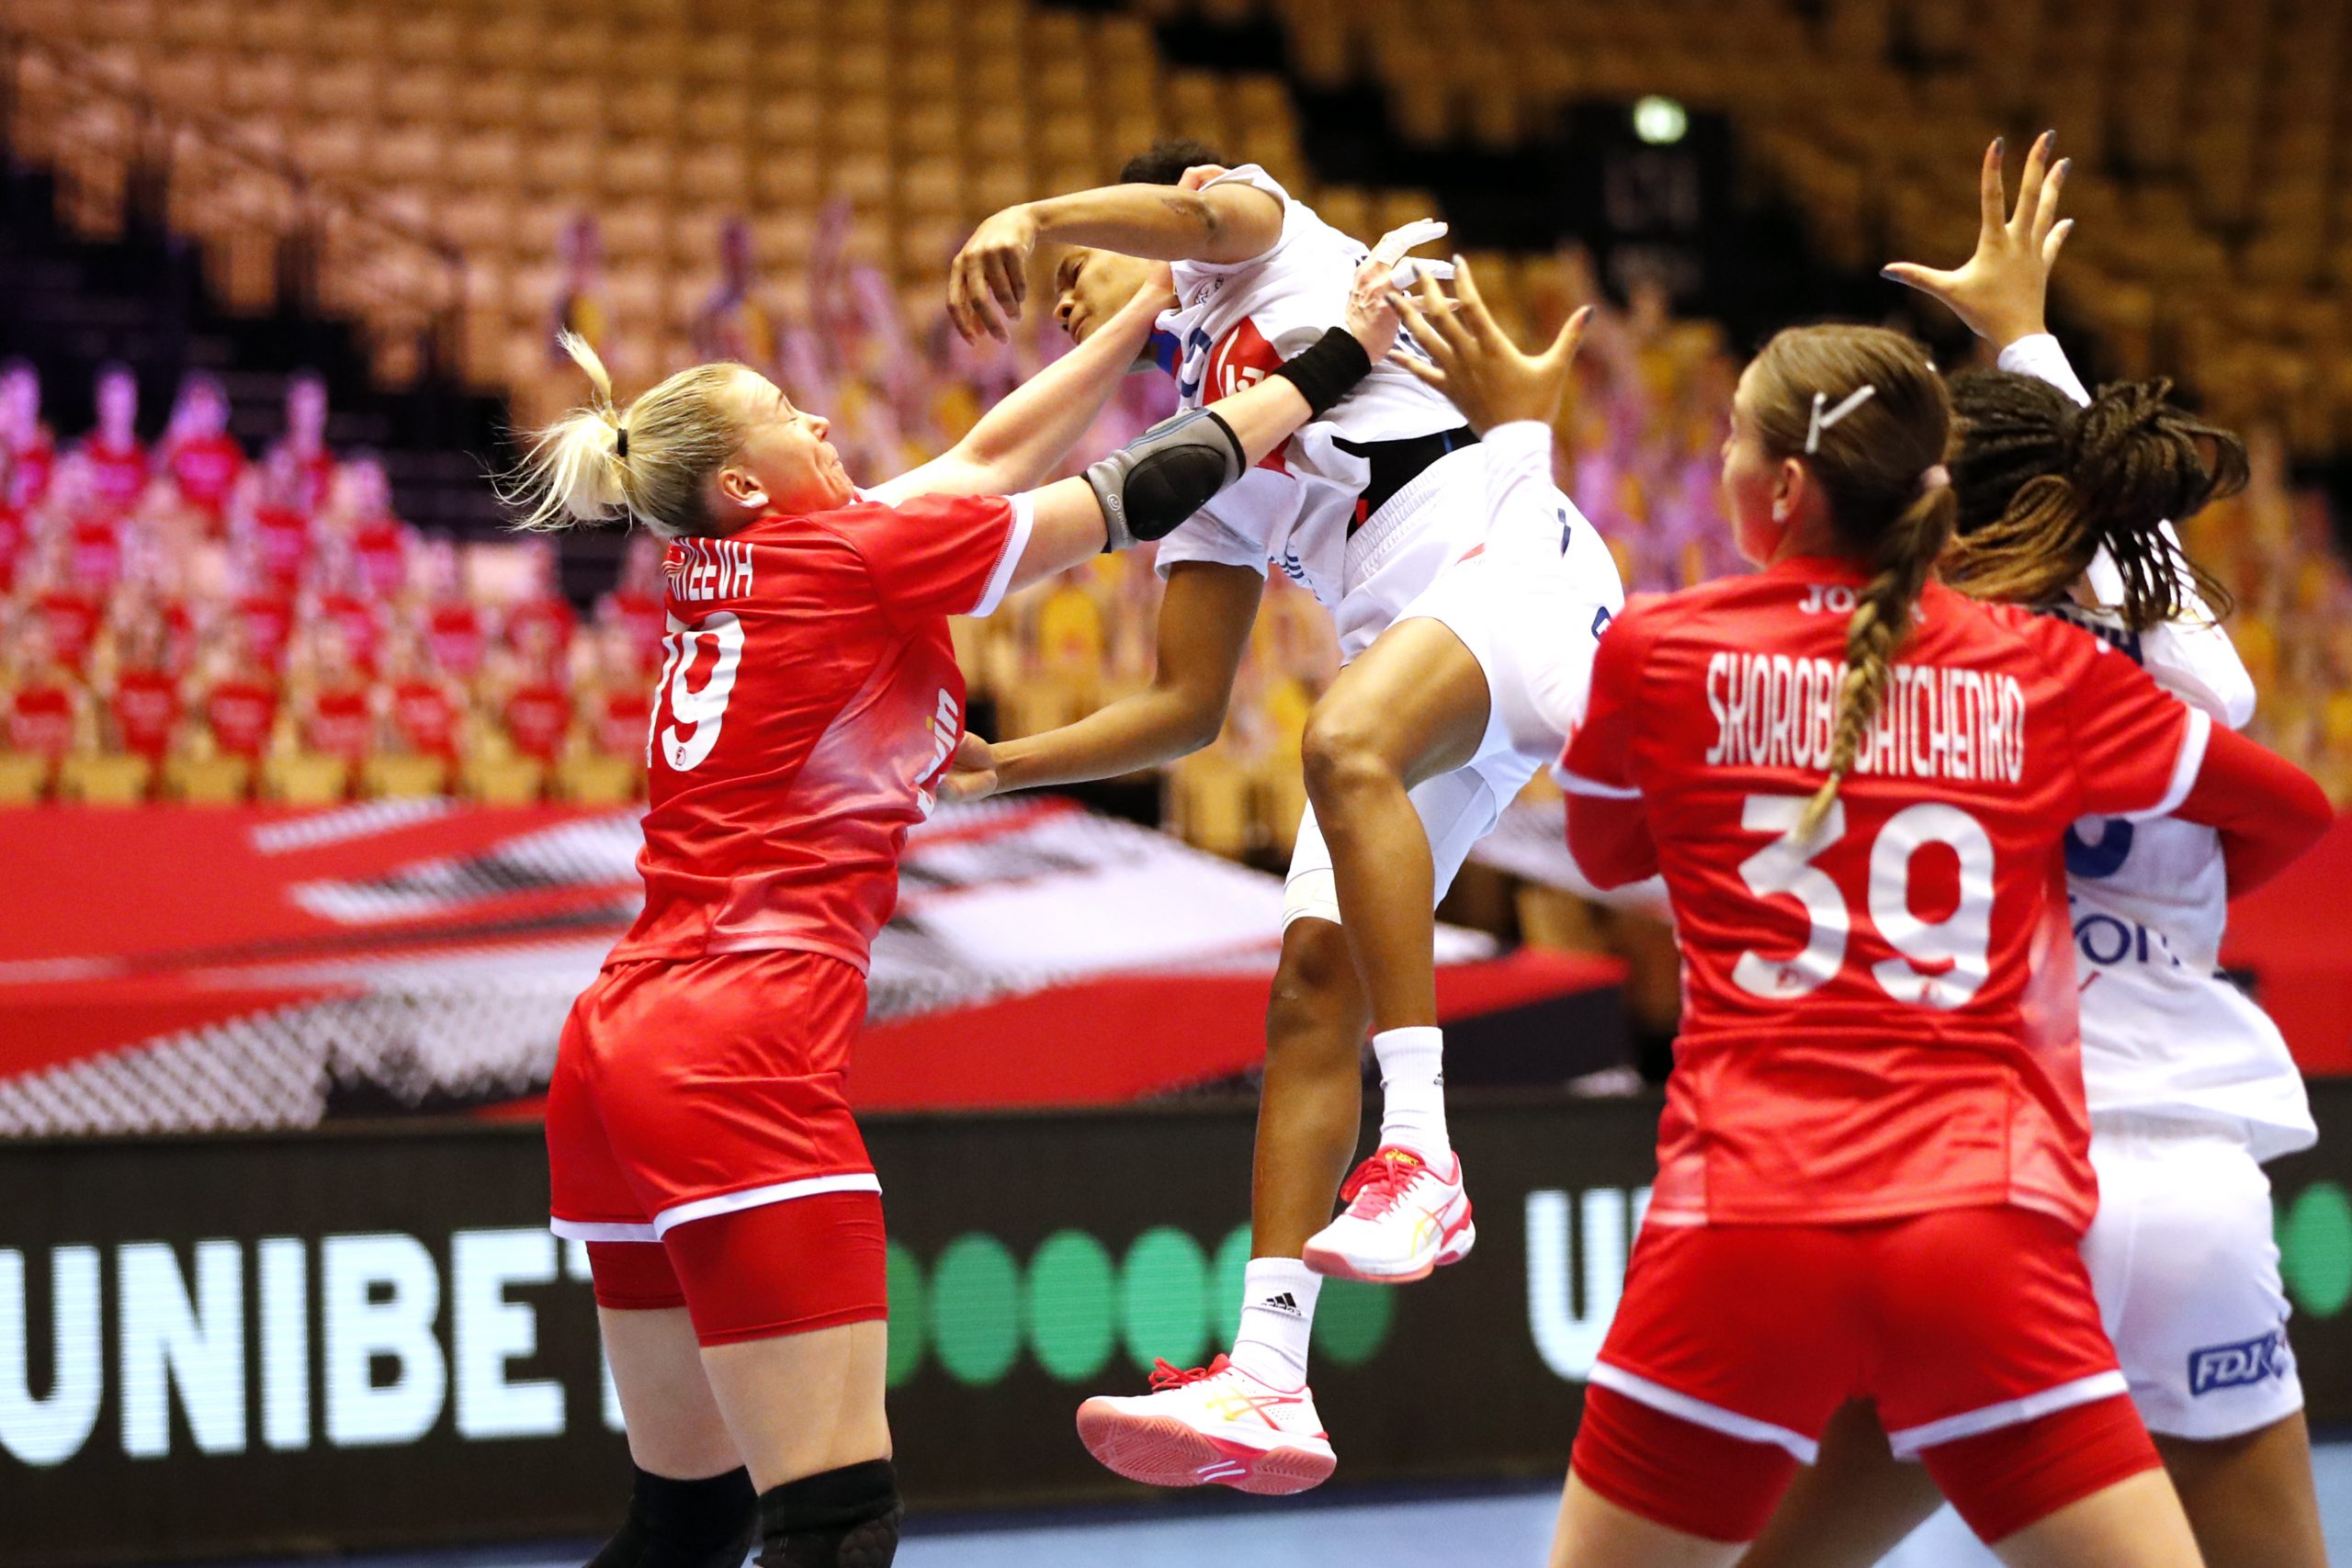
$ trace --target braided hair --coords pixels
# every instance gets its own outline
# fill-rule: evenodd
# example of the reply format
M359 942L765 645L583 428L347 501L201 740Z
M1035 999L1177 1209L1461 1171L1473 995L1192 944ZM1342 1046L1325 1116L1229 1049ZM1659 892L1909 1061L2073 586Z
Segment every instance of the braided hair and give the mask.
M1920 343L1890 330L1851 326L1816 326L1782 331L1769 342L1751 367L1751 414L1768 453L1803 462L1826 498L1833 530L1846 551L1871 570L1849 622L1827 777L1804 811L1796 831L1800 840L1814 835L1826 818L1883 702L1894 656L1909 630L1920 593L1951 536L1957 507L1941 468L1952 418L1947 389Z
M2140 632L2193 611L2192 590L2217 616L2228 614L2233 595L2162 527L2245 487L2249 470L2244 445L2233 434L2195 418L2170 401L2167 379L2109 385L2086 408L2041 379L2005 371L1973 371L1954 378L1951 392L1962 437L1951 467L1959 501L1959 540L1942 568L1947 581L1976 597L2036 604L2060 600L2104 547L2122 580L2122 603L2117 608L2128 628Z

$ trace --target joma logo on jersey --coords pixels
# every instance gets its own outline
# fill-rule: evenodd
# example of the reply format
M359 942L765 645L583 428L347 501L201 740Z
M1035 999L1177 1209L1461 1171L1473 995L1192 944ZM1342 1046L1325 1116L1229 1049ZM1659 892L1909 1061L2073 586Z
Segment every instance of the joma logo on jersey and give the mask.
M2228 1388L2248 1386L2285 1374L2289 1364L2283 1330L2276 1330L2245 1341L2193 1350L2188 1362L2190 1388L2193 1397Z
M739 596L750 592L752 583L752 562L750 544L736 540L673 539L663 567L673 594L682 602L697 603Z

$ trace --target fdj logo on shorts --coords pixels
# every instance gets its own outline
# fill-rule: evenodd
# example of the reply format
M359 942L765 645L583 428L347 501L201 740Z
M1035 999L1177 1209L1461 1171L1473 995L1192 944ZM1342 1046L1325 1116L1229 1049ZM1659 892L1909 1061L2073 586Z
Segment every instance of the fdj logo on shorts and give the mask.
M1212 1254L1189 1234L1171 1225L1147 1229L1116 1256L1093 1235L1069 1228L1045 1237L1023 1263L1001 1239L977 1231L955 1238L926 1267L895 1240L888 1245L888 1384L895 1388L916 1375L930 1359L959 1384L987 1387L1008 1376L1025 1348L1039 1368L1059 1382L1077 1382L1096 1378L1122 1348L1134 1369L1148 1372L1158 1359L1193 1366L1231 1339L1238 1325L1249 1247L1247 1225L1225 1235ZM1318 1300L1317 1359L1351 1367L1377 1354L1388 1333L1396 1294L1386 1287L1328 1280Z
M2284 1374L2290 1363L2283 1330L2275 1330L2249 1340L2193 1350L2188 1362L2191 1395L2198 1396L2230 1388L2253 1385Z

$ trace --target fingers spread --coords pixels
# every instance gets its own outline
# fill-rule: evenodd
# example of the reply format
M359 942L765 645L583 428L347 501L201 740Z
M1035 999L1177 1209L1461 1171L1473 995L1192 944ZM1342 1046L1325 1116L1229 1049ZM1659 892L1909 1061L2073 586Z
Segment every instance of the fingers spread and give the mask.
M1455 273L1454 281L1462 317L1470 333L1483 344L1491 347L1503 344L1504 338L1484 301L1470 265L1464 258L1457 254L1453 259Z
M1430 321L1408 293L1399 290L1392 295L1390 302L1397 311L1403 330L1442 367L1450 367L1458 360L1453 345L1440 335L1439 328Z
M2067 219L2056 224L2043 241L2041 254L2045 268L2053 265L2074 226L2075 220Z
M1439 390L1443 390L1448 383L1442 371L1417 356L1394 349L1386 357L1390 363L1396 364L1424 383Z
M2007 206L2003 175L2005 141L1997 137L1988 147L1980 173L1980 215L1983 233L1989 235L2004 228L2007 217Z
M1572 313L1544 355L1544 363L1564 371L1573 361L1593 313L1593 307L1588 304Z
M2071 168L2071 159L2062 159L2053 164L2042 182L2041 197L2030 239L2037 245L2043 243L2057 223L2059 197Z
M2014 236L2022 240L2030 238L2036 231L2035 223L2042 195L2042 187L2054 139L2054 131L2044 131L2031 145L2021 175L2019 197L2009 228Z
M1957 274L1907 263L1894 263L1882 268L1881 276L1941 300L1948 299L1957 280Z

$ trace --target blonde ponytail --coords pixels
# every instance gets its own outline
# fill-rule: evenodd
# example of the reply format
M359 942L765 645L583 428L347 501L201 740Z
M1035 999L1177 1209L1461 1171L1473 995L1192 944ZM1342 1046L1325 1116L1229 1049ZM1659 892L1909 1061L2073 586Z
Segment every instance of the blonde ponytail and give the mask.
M515 468L493 481L500 502L514 513L513 527L540 532L627 521L639 522L664 536L707 533L709 521L702 486L740 443L740 433L726 395L744 367L728 361L699 365L672 376L620 411L615 407L610 375L592 346L568 329L559 334L558 344L590 379L594 399L541 430Z

